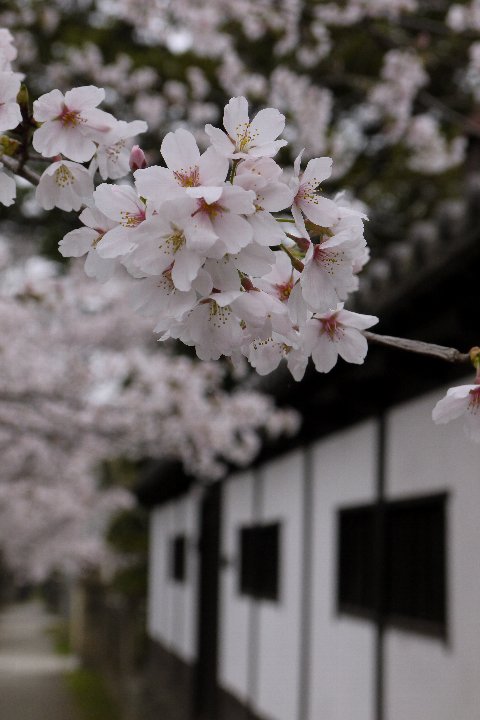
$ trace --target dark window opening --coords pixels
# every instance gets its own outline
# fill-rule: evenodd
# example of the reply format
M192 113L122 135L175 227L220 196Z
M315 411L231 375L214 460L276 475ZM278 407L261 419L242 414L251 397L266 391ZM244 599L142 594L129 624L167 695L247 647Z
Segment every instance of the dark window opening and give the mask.
M280 523L267 524L241 528L239 532L240 550L240 573L239 584L240 593L259 599L278 600L279 596L279 581Z
M169 572L170 578L178 582L183 582L186 578L186 539L185 535L177 535L170 540L170 546L169 550L170 554L170 558Z
M373 616L384 622L434 634L446 635L446 493L413 499L339 510L338 516L338 574L337 597L338 609L343 612ZM382 552L377 552L376 543L381 543ZM381 567L374 567L379 558Z
M373 565L374 551L374 507L368 506L339 511L339 556L338 597L339 605L342 610L370 614L375 608L374 586L374 569Z
M446 616L446 594L445 495L418 500L387 504L385 535L386 572L385 581L385 610L387 617L431 623L440 628L445 626Z

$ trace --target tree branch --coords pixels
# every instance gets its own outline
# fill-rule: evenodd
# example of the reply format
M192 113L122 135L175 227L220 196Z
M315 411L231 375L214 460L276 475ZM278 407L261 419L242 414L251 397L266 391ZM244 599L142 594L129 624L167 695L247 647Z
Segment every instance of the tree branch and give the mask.
M40 176L35 172L27 167L20 167L20 163L14 159L10 157L4 155L0 157L0 162L8 169L15 174L25 179L34 185L38 185L40 180Z
M471 362L471 358L469 353L462 353L454 348L428 343L421 341L407 339L390 336L379 335L368 331L363 331L363 334L369 343L395 348L415 353L438 358L451 363L464 364Z

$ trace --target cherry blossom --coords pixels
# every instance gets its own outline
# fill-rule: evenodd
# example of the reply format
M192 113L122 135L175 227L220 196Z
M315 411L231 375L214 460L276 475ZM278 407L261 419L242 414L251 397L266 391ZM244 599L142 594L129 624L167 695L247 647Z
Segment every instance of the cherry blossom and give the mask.
M194 201L186 206L181 202L177 201L167 205L160 214L156 214L146 220L142 227L145 237L140 245L132 254L131 261L140 270L148 274L162 275L167 270L176 289L183 291L189 291L206 258L202 251L207 251L215 241L213 235L206 235L206 244L202 248L202 238L194 235L191 216L188 210L194 212L195 205Z
M115 127L98 147L92 162L91 170L98 169L99 173L103 180L122 178L129 173L130 165L130 149L128 141L140 134L146 132L148 126L145 122L137 120L129 123L122 121L118 121Z
M137 195L132 187L128 185L111 185L103 183L96 188L93 196L96 207L107 217L117 223L103 235L102 242L98 249L100 256L104 258L114 258L129 252L137 245L139 236L138 231L146 216L146 208L144 203Z
M336 310L322 315L315 315L307 321L301 333L302 337L302 347L311 354L316 368L320 372L329 372L335 365L339 355L348 362L362 364L367 353L368 345L365 338L360 332L379 322L377 317L359 314L343 309L343 304L339 304Z
M10 31L5 28L0 28L0 72L7 71L11 71L11 64L17 56L17 50L14 44L14 39Z
M214 148L221 154L228 158L238 159L250 156L255 157L270 157L276 154L278 150L286 144L286 140L275 140L283 131L285 124L285 118L278 110L270 108L259 111L253 120L249 120L247 99L243 97L236 97L231 99L225 108L223 121L226 133L207 123L205 130L212 142Z
M54 90L42 96L34 102L34 119L43 125L35 131L33 138L33 148L46 157L52 157L61 153L73 161L82 162L90 160L96 151L96 143L107 144L111 138L116 141L109 133L116 129L116 120L112 115L98 109L97 105L105 98L105 91L92 85L71 89L64 95L58 90Z
M292 214L299 228L306 238L308 235L302 213L311 221L321 227L329 227L338 219L339 215L336 205L330 200L320 195L321 188L320 184L331 175L332 158L317 158L309 161L305 170L300 177L300 166L303 150L296 159L294 165L294 177L292 181L292 188L294 196L292 208Z
M201 155L194 137L191 133L183 129L178 130L167 134L162 143L161 149L167 168L156 166L135 172L135 178L136 186L141 196L146 198L156 209L167 200L178 198L187 194L191 197L198 197L201 192L208 203L217 201L221 194L220 190L223 186L229 168L228 161L211 148Z
M16 195L16 187L15 180L9 175L5 172L0 169L0 203L6 206L10 206L14 203Z
M270 399L256 392L237 390L232 396L222 389L225 367L195 362L152 344L149 322L129 312L129 278L120 274L101 286L93 286L76 264L64 275L55 264L35 256L19 263L8 261L6 247L5 268L0 274L0 327L3 339L0 360L0 447L2 451L2 477L0 481L0 542L5 560L22 578L44 579L54 568L77 573L113 561L102 540L102 532L112 513L131 504L132 498L125 490L99 488L98 467L103 460L118 456L136 459L143 457L167 457L180 460L188 471L206 478L220 477L226 471L225 462L247 462L259 449L258 431L261 427L269 436L294 432L298 422L295 414L275 409ZM108 223L98 210L86 208L81 215L86 225L83 232L66 239L72 253L80 254L84 240L90 241L89 232ZM33 518L29 523L19 522L27 514Z
M59 244L59 250L64 257L80 257L87 254L84 267L86 275L96 279L100 282L105 282L112 277L117 263L115 259L104 258L100 257L97 251L97 246L107 232L117 226L117 223L109 218L96 208L86 207L78 218L84 223L85 227L67 233Z
M2 132L16 127L21 122L22 118L19 106L17 102L17 96L20 89L21 80L21 76L17 73L6 71L0 71L0 131Z
M464 429L467 435L476 442L480 442L480 384L470 384L450 388L445 396L438 402L433 410L432 415L434 422L438 424L443 424L463 417L463 423Z
M59 160L49 165L42 175L36 191L36 200L46 211L56 207L66 211L79 210L83 204L90 200L94 189L92 174L80 164L66 160Z

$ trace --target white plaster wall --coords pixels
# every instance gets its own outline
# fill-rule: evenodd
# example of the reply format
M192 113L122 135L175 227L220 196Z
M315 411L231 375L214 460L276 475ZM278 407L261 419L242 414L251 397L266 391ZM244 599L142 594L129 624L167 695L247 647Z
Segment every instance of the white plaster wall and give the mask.
M150 515L149 577L147 627L152 638L168 646L170 637L169 629L171 612L171 599L169 589L166 582L167 572L167 539L171 528L172 514L170 506L164 505L153 510Z
M191 493L172 503L173 522L170 528L170 541L175 535L182 534L186 535L186 574L185 581L177 582L166 576L166 581L172 609L171 624L169 631L169 643L171 648L178 656L187 661L195 658L196 648L196 622L197 612L196 608L197 588L197 552L196 548L198 503L195 493Z
M337 555L337 512L339 508L372 502L375 493L377 452L377 430L375 421L368 421L314 444L312 451L313 477L313 524L312 621L309 720L369 720L373 719L374 655L375 630L369 621L338 614L336 609ZM412 720L406 714L401 720Z
M150 526L149 573L149 591L147 625L149 634L187 662L195 657L196 635L197 555L196 551L197 515L197 498L193 493L180 499L154 509L151 514ZM185 534L187 538L186 559L186 582L176 582L169 577L169 556L171 539L178 534Z
M480 520L480 447L464 436L460 422L437 427L431 420L431 411L436 401L443 395L442 391L404 405L390 412L387 463L387 493L389 499L448 490L450 494L447 507L447 532L448 642L392 629L386 635L385 661L386 667L386 716L388 720L469 720L480 717Z
M240 595L238 590L240 558L238 537L239 527L253 523L253 475L249 473L242 473L230 477L224 485L222 502L223 512L222 525L221 556L226 562L221 572L220 591L219 648L219 684L245 703L248 699L248 654L250 609L251 603L248 597Z
M261 469L261 521L266 523L277 521L281 522L280 541L280 601L276 602L263 600L258 605L258 672L256 692L252 705L262 717L278 720L294 720L297 715L299 687L300 646L299 648L301 597L303 466L302 453L298 451L268 464Z

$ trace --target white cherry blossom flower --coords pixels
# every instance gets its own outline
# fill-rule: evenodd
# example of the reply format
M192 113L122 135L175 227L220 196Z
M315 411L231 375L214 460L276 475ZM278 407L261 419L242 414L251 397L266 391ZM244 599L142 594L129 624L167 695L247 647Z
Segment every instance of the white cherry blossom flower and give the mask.
M443 424L462 417L463 421L464 429L467 435L476 442L480 442L480 384L469 384L450 388L447 393L436 405L432 413L432 417L435 423L439 424Z
M292 267L291 261L283 251L275 251L275 264L272 268L271 272L264 274L256 283L258 287L273 295L286 305L287 310L292 323L299 325L304 323L307 319L309 311L302 294L301 287L299 283L300 273Z
M141 133L146 132L148 128L147 124L143 121L136 120L128 123L124 121L118 121L116 126L112 132L108 134L108 144L100 144L92 161L91 169L98 169L99 173L103 180L110 179L118 179L123 177L129 173L130 169L130 143L127 141Z
M343 304L339 304L336 310L322 315L313 315L300 330L302 348L306 353L311 354L317 371L327 373L335 366L339 354L345 361L356 364L362 364L368 351L368 343L360 331L370 327L378 322L378 317L360 314L349 311L343 309Z
M172 325L172 320L180 321L186 313L193 309L197 301L197 296L194 288L186 292L177 289L173 283L171 273L167 270L160 275L141 279L134 289L132 297L133 309L141 315L155 317L157 325L154 332L160 332Z
M14 179L8 174L2 170L0 165L0 203L6 206L11 206L14 202L16 195L16 184Z
M246 335L255 338L271 337L273 331L279 332L285 337L289 336L292 331L291 324L288 319L285 307L277 298L253 287L252 289L241 293L239 297L231 302L232 309L236 315L243 323Z
M348 233L339 233L338 235L328 236L318 244L311 243L305 257L305 266L300 278L300 283L303 297L310 309L315 312L324 312L335 308L339 301L346 300L348 293L356 286L356 278L353 271L357 245L354 238Z
M285 356L285 344L272 338L274 337L268 337L266 338L259 338L252 341L244 351L250 365L255 369L258 374L263 376L269 374L275 370Z
M113 228L107 231L103 236L101 245L97 249L100 256L106 258L113 258L128 254L137 246L139 239L138 230L146 217L146 209L144 204L130 185L114 185L103 183L96 188L93 196L96 207L108 218L116 223Z
M284 140L275 140L285 127L285 117L277 110L273 108L267 108L259 111L252 121L250 121L248 111L248 103L245 97L234 97L227 104L224 111L223 121L226 132L209 124L205 125L205 131L210 138L213 146L218 152L228 158L237 159L252 157L271 157L276 154L279 149L288 143Z
M116 128L117 120L110 114L98 109L97 105L105 98L105 90L94 86L84 86L71 89L63 95L57 88L42 96L33 103L34 119L43 124L35 131L32 142L35 149L45 157L52 157L58 154L62 154L74 161L83 162L90 160L96 151L96 143L104 143L110 132Z
M283 171L272 158L248 159L240 164L233 183L256 193L255 204L255 213L247 218L252 227L254 240L259 244L269 246L281 244L286 238L283 226L270 214L290 207L293 200L293 192L286 183L279 181Z
M240 296L240 292L233 291L222 293L214 293L199 304L190 312L182 323L171 329L170 336L182 340L185 344L195 346L197 356L203 360L217 360L223 355L228 356L241 345L243 334L239 320L234 314L230 306L231 302Z
M216 238L213 234L207 235L202 246L202 238L195 233L195 228L190 213L196 203L192 200L186 203L181 201L165 203L161 212L146 219L142 227L142 243L133 253L131 261L141 270L150 275L161 275L165 270L169 269L174 287L185 292L189 290L206 258L204 251L214 243Z
M17 56L17 51L14 45L14 40L12 35L8 29L4 28L0 28L0 71L7 71L11 70L11 63Z
M103 283L110 279L113 275L117 264L115 259L109 259L100 257L97 251L97 247L106 233L118 224L105 216L101 211L96 208L86 207L79 216L85 227L74 230L66 234L59 244L59 251L65 257L80 257L87 254L84 269L88 277L92 277Z
M40 179L36 192L36 200L46 211L56 207L66 211L79 210L83 204L87 204L91 200L94 189L93 179L89 171L79 163L62 160L53 163L45 170Z
M292 214L300 231L308 238L308 235L302 213L312 222L321 227L331 227L339 217L338 207L333 201L320 195L320 184L331 176L332 159L327 157L310 159L304 172L300 176L300 168L303 149L294 162L294 176L291 181L291 186L294 196L292 208Z
M286 359L287 366L293 377L296 381L300 381L303 377L308 363L308 355L301 349L289 345L274 333L273 336L266 338L258 338L251 342L245 353L250 364L256 371L260 375L266 375L275 370L283 359Z
M192 192L192 188L202 188L203 195L209 203L219 199L220 194L219 190L224 184L229 168L228 160L211 147L201 155L194 136L189 132L181 128L173 132L168 133L162 142L161 151L167 167L154 166L136 171L135 176L135 184L140 195L146 198L150 206L158 210L163 202L188 195L198 198L198 193Z
M218 198L213 201L212 196L201 187L191 188L192 194L196 189L198 196L192 217L196 218L197 226L202 233L213 232L218 239L208 254L212 258L221 258L227 253L235 254L248 245L253 240L253 232L251 226L243 215L252 215L255 211L254 203L255 195L253 191L246 191L239 187L224 183L224 187L218 188Z
M241 280L240 273L245 274L255 279L260 277L270 270L274 263L275 257L274 253L267 247L262 247L254 243L251 243L235 254L227 254L218 259L207 259L204 269L212 281L212 287L222 291L240 290L241 286Z
M0 132L16 128L22 120L20 108L16 100L21 84L21 75L8 71L4 71L0 73Z

